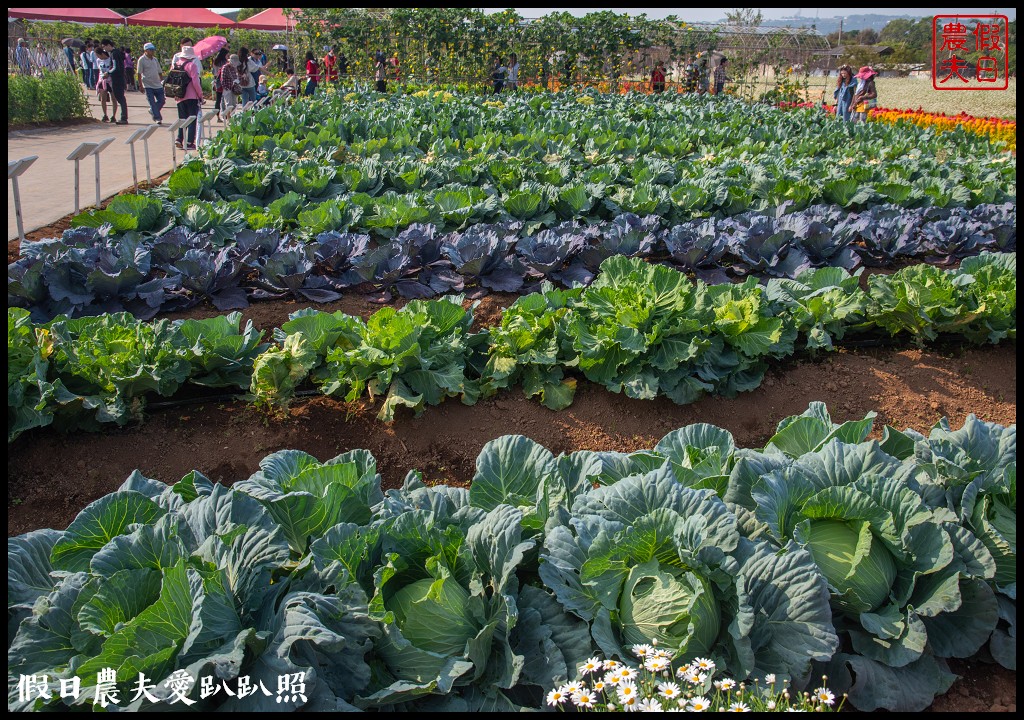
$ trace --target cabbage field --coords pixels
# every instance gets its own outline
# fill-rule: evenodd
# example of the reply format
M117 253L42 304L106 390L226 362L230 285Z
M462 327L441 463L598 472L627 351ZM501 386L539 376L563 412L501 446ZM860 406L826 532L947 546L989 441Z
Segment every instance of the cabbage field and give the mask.
M495 711L543 708L549 692L579 678L590 657L629 659L633 647L655 641L675 654L671 671L700 657L748 686L773 676L799 690L827 683L859 710L919 711L937 705L966 667L1014 685L1016 645L1016 166L1005 146L961 129L942 133L907 123L848 126L813 110L750 105L729 98L561 93L490 97L427 89L411 94L340 93L242 115L158 187L73 217L63 236L22 243L8 273L9 710L92 709L100 696L122 709Z

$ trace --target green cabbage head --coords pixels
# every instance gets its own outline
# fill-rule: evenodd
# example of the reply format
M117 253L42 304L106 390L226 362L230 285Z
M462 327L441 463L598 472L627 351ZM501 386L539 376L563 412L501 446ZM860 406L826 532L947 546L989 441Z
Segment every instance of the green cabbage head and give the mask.
M848 521L832 519L819 519L810 522L807 538L807 548L829 583L838 593L832 597L832 604L845 610L856 613L872 611L882 606L887 600L896 576L896 565L891 554L884 544L873 535L867 522L858 520Z
M688 656L708 654L718 637L721 621L720 608L708 582L692 572L683 569L660 566L656 560L633 567L623 588L619 603L619 608L623 638L628 644L645 644L656 638L660 646L681 650Z
M397 624L404 637L417 648L447 656L458 656L463 655L467 641L476 636L478 629L467 614L470 594L451 577L443 577L436 580L429 578L413 582L398 590L386 604L387 609L394 613Z

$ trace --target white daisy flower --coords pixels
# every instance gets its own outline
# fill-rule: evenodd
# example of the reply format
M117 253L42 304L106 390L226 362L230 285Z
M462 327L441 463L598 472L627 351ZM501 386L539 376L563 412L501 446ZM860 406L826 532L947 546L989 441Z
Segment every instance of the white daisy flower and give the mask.
M663 708L659 700L651 698L641 701L638 705L637 710L643 712L662 712Z
M772 700L768 700L770 701L767 701L766 706L768 710L775 710L777 706L777 705L776 701Z
M681 678L681 679L685 677L691 670L691 665L687 664L677 669L676 673L677 677Z
M593 692L598 693L603 692L607 687L606 682L599 680L593 683Z
M567 696L570 696L582 689L582 683L574 681L566 684L561 687Z
M659 694L666 698L671 699L679 697L681 694L681 690L678 684L671 682L663 682L658 685Z
M551 706L556 706L565 701L569 697L563 692L562 688L557 688L550 691L547 696L547 704Z
M704 712L710 709L711 703L706 697L700 696L690 700L687 706L687 711L692 712Z
M596 672L602 668L602 661L598 656L590 658L578 668L580 675L586 675Z
M749 706L742 702L735 702L730 705L729 710L731 712L750 712Z
M577 707L590 708L594 707L595 698L594 694L590 691L586 689L583 689L572 695L572 701Z
M696 658L692 664L697 668L703 671L709 671L715 669L716 665L713 660L706 658Z
M814 696L817 701L830 706L834 704L835 698L834 694L825 686L817 688L814 692Z
M624 703L626 699L633 698L639 698L636 686L631 682L626 682L617 687L617 694L620 701Z
M674 657L674 652L670 650L666 649L655 649L654 656L670 660Z
M700 674L692 670L684 676L685 681L693 685L701 684Z
M639 697L635 695L625 699L620 698L620 702L624 710L628 712L636 711L638 709ZM612 709L610 705L608 709Z
M734 680L727 678L719 681L714 682L715 687L720 690L727 691L732 689L737 684Z
M614 670L604 675L604 682L609 685L614 686L618 686L623 680L623 679L619 670Z
M792 707L788 707L786 711L789 712L806 712L806 710L796 708Z
M616 669L621 666L622 663L616 660L612 659L604 660L603 666L605 670L612 670Z
M631 650L634 655L640 658L644 658L653 653L655 648L648 644L637 644L632 646Z
M773 672L765 676L765 683L771 685L776 682L776 676Z
M637 671L633 668L626 666L621 667L623 668L619 668L619 673L620 677L624 680L631 680L637 678Z
M667 659L656 657L650 657L645 660L644 665L646 668L652 672L659 672L669 667L670 663Z

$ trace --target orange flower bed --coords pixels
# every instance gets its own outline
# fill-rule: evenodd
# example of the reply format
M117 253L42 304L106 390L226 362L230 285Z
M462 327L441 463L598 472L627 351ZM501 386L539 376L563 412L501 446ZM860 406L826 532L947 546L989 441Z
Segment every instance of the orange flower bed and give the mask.
M994 141L1005 142L1009 150L1015 150L1016 142L1016 121L996 118L977 117L964 113L953 115L926 112L920 109L915 111L885 108L876 108L871 110L869 116L871 120L893 123L901 121L908 121L923 127L932 127L941 132L950 131L960 127L970 132L987 136Z

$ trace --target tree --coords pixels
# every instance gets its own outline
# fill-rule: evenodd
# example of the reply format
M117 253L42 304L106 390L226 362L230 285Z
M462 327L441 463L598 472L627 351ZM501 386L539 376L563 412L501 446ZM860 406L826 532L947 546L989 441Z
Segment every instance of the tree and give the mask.
M879 35L873 28L865 28L858 33L856 37L856 43L860 45L873 45L877 43L879 39Z
M241 8L238 12L236 19L237 21L241 21L249 18L269 8Z
M737 8L726 12L726 24L744 26L760 26L763 21L763 15L761 11L750 8Z

